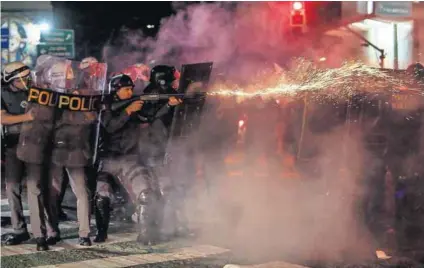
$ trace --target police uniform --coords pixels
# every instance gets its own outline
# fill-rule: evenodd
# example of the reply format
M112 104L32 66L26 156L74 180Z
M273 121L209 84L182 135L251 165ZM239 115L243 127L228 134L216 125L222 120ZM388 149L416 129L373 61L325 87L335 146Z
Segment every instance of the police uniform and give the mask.
M16 150L19 139L19 135L21 126L21 122L13 125L3 126L4 136L6 168L5 167L6 193L11 211L12 226L15 234L27 234L27 228L23 214L22 201L22 182L24 175L23 174L25 163L18 159L16 154ZM18 91L14 92L8 89L8 86L2 86L1 110L6 110L8 114L18 115L25 113L25 109L27 104L26 100L28 95L26 91Z
M27 174L27 191L32 231L37 243L37 250L47 250L48 248L45 240L46 232L44 212L45 212L44 196L43 195L44 189L42 185L42 156L38 156L37 162L27 161L29 159L33 159L32 155L34 152L22 150L22 145L27 145L28 137L32 139L37 139L38 135L43 134L29 127L35 123L35 117L33 121L27 121L22 123L9 126L5 126L7 131L6 138L7 145L6 154L6 190L12 214L12 224L16 234L21 234L21 236L10 236L5 243L11 245L18 244L24 240L27 232L22 210L21 187L22 180L25 169ZM12 91L13 79L11 78L8 85L4 88L2 86L2 105L1 109L5 109L10 114L23 114L33 108L30 104L26 102L27 95L27 91ZM23 66L16 70L21 70L26 67L29 75L29 67ZM38 113L36 110L31 110L32 114Z
M90 217L89 190L85 173L85 167L90 165L93 153L90 142L90 136L92 133L92 127L96 119L95 113L63 110L59 112L59 115L55 123L54 132L53 143L49 181L50 191L49 214L50 218L49 223L49 238L48 242L50 243L59 238L59 214L60 208L58 207L61 193L64 176L64 172L67 173L71 187L77 199L77 216L79 224L79 230L80 244L85 245L91 245L89 239L90 225L89 227Z
M49 155L48 153L50 134L53 126L52 121L53 115L52 110L35 103L28 103L28 109L31 109L36 116L33 121L23 123L17 149L17 155L20 160L26 163L28 171L28 184L32 180L39 188L42 183L43 193L47 190L44 186L48 179L45 167L46 163L49 159ZM45 237L47 233L46 229L45 212L48 204L44 201L44 197L38 188L37 191L31 192L28 188L28 199L30 207L31 219L31 224L35 230L33 232L35 237ZM31 212L31 206L35 206L34 212ZM38 230L38 227L34 228L34 226L39 226L43 229Z
M106 133L104 150L101 159L101 165L97 183L96 198L96 221L98 233L94 242L103 242L107 237L107 232L110 214L110 203L114 190L114 185L118 185L126 190L132 202L137 205L138 219L140 226L138 241L148 244L157 242L159 238L159 231L161 223L161 215L163 206L161 189L157 172L157 166L163 156L167 137L166 129L160 118L169 112L171 107L163 103L154 103L147 106L145 102L141 111L130 115L124 109L117 111L106 111L102 122ZM118 84L117 88L133 85L128 76L128 85ZM119 101L115 96L115 101Z

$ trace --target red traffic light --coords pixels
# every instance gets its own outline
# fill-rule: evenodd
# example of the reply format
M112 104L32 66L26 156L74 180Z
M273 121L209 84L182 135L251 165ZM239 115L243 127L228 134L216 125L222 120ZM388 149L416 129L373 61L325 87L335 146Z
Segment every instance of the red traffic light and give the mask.
M303 2L296 1L292 3L292 9L296 11L302 10L303 8Z
M291 15L291 19L290 21L292 26L301 26L305 25L305 17L304 15L300 13L295 13L297 14L293 14Z

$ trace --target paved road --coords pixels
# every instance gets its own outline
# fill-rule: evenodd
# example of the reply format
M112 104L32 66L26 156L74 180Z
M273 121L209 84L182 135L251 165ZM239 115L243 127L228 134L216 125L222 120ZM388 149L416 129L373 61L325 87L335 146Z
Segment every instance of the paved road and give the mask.
M14 268L39 267L190 267L213 268L223 267L229 263L243 263L232 255L230 250L221 246L204 244L188 239L178 239L152 247L147 247L139 244L135 241L137 235L132 224L112 221L109 236L107 243L95 244L91 247L84 247L77 245L78 233L78 224L74 210L64 210L71 220L60 223L63 241L52 247L50 251L42 252L37 252L33 240L24 244L15 246L1 246L1 261L2 267ZM1 199L2 218L10 217L7 199ZM65 204L75 204L74 195L68 190L65 196ZM1 235L12 231L10 224L1 227ZM93 240L95 232L95 223L93 218L91 224ZM284 268L300 268L284 262ZM29 215L26 202L24 199L24 214ZM31 230L30 222L27 229Z
M47 268L60 267L64 268L75 267L117 267L147 267L151 268L170 267L216 268L220 267L231 268L344 268L356 267L361 268L403 268L420 268L424 266L404 257L385 261L371 261L359 264L345 263L303 266L281 261L272 261L260 264L244 263L240 258L233 256L230 250L223 247L198 243L189 239L179 239L151 247L142 246L135 241L136 233L127 231L127 226L113 226L108 242L94 245L90 247L84 247L76 245L77 235L77 230L68 230L63 241L52 247L50 251L40 252L35 252L35 245L30 243L16 246L1 246L1 261L2 267L13 268L40 267Z
M221 267L226 263L223 258L228 251L227 249L209 245L203 245L192 243L185 241L176 241L152 247L144 247L135 242L136 233L121 233L110 236L109 242L89 247L76 246L76 242L77 238L68 238L45 252L36 252L33 244L27 244L9 247L3 246L1 259L2 267L23 267L129 267L193 267L192 263L203 266L210 267Z
M113 226L107 242L100 244L95 244L90 247L83 247L76 244L77 240L77 229L70 230L69 228L64 236L64 240L52 247L50 251L40 252L36 252L35 245L30 242L16 246L1 246L1 259L2 267L14 268L39 267L47 268L54 267L153 267L190 267L213 268L223 267L229 263L237 263L238 261L232 256L230 250L222 247L211 245L197 243L191 239L179 239L151 247L146 247L135 242L136 236L136 232L125 232L131 229L129 226ZM281 265L271 267L298 268L306 268L306 267L280 262Z
M233 256L231 250L219 245L211 245L203 244L187 239L179 239L152 247L142 246L135 242L136 234L130 224L111 222L109 241L103 244L98 244L91 247L81 247L76 244L78 235L77 231L78 227L74 210L66 210L71 221L61 222L60 226L64 240L45 252L35 252L35 245L30 242L19 246L1 247L1 261L2 267L14 268L25 267L157 267L194 267L209 268L222 267L230 263L253 265L244 260L246 256ZM405 257L398 257L390 260L382 261L372 260L368 262L359 264L345 263L332 264L308 263L308 267L316 268L387 267L399 267L420 268L424 266ZM279 261L262 264L256 264L252 267L261 268L302 268L306 267ZM7 201L4 194L4 188L2 187L1 213L3 217L10 217ZM76 201L74 196L68 188L64 204L73 206ZM0 229L2 234L12 231L9 224ZM27 204L24 204L25 214L28 214ZM94 235L95 228L94 220L91 222ZM234 268L239 267L233 265L225 268ZM237 172L231 176L238 176Z

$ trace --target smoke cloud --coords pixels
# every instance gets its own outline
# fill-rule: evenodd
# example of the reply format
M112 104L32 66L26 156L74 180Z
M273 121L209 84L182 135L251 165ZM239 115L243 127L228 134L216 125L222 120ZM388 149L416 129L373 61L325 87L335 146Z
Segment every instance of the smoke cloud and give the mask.
M314 123L325 129L305 136L304 140L313 145L314 158L294 173L304 178L287 176L287 165L282 163L284 157L300 149L286 145L277 155L269 153L277 148L277 140L274 131L277 127L286 135L300 136L302 125L302 112L292 113L286 108L287 117L281 116L282 112L264 101L255 100L243 107L229 101L220 104L208 103L216 108L205 112L200 130L171 148L175 166L170 168L174 188L180 189L179 201L184 202L186 220L192 228L198 231L200 240L228 247L247 260L256 260L264 258L291 258L324 260L357 259L369 257L375 248L365 227L360 212L365 191L363 174L375 171L372 164L378 162L364 147L362 132L353 132L347 137L343 122L331 127L325 127L328 119L324 115ZM305 55L314 60L329 52L335 42L320 47L315 44L295 44L283 34L289 26L288 22L289 6L278 2L222 3L187 5L175 3L176 15L162 20L157 38L144 37L141 30L121 29L103 49L104 61L108 63L112 72L121 70L135 63L178 65L213 60L215 76L222 74L225 80L233 83L248 82L259 71L276 63L287 67L293 56ZM248 113L249 140L243 149L236 149L237 123L243 113ZM337 59L327 64L334 65L351 58L353 44L343 51L343 43L331 51L331 55ZM192 177L193 169L203 170L203 181ZM194 141L202 143L201 153L195 151L192 146ZM232 169L242 170L241 174L230 176ZM320 109L309 112L319 118ZM289 121L289 116L297 116L297 120ZM221 108L225 111L222 117ZM284 170L286 175L280 175Z
M245 79L266 62L273 63L281 63L294 56L300 49L299 44L293 45L285 33L289 26L289 4L280 2L242 3L221 2L215 3L189 5L175 4L176 15L162 20L159 33L156 38L145 37L141 30L120 29L103 49L103 57L113 71L118 71L130 65L135 63L170 64L176 65L204 61L215 61L214 69L220 72L225 72L227 77L232 76Z
M362 145L362 133L353 133L347 137L344 128L339 125L321 134L311 134L306 137L317 155L298 170L304 178L300 178L290 173L282 162L284 158L274 155L271 148L263 149L269 145L276 147L275 139L256 123L249 122L248 128L257 128L255 137L262 136L265 140L255 138L251 139L255 144L246 144L244 148L244 157L237 163L227 163L224 169L218 162L220 157L231 155L234 162L241 150L229 149L225 154L219 154L215 148L220 146L227 147L218 142L209 145L209 150L202 149L203 162L205 166L204 180L185 197L186 211L191 228L199 231L201 241L229 247L235 253L246 261L263 261L271 259L286 259L331 261L350 260L356 261L371 257L375 246L364 225L361 214L365 192L363 173L375 171L371 164L375 161ZM272 126L278 121L264 108L262 116L268 119L266 123ZM297 122L292 128L299 128L302 122ZM242 172L231 176L235 169ZM197 159L190 157L192 165ZM214 139L208 135L205 139ZM266 138L273 139L267 143ZM365 167L365 159L369 160ZM232 142L227 140L227 146Z

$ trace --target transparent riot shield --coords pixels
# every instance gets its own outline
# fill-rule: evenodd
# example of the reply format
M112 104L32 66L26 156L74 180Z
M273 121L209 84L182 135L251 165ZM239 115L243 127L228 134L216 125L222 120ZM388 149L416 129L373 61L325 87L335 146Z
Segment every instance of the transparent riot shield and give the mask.
M100 130L101 110L99 109L103 100L106 87L107 73L107 64L95 62L89 64L81 62L67 60L67 76L70 80L67 85L67 91L74 95L84 96L86 98L81 100L81 110L88 109L90 111L83 111L84 116L81 118L82 122L87 122L91 124L91 133L89 142L92 149L92 163L96 162L99 143L100 135ZM97 118L94 120L88 118ZM91 102L86 102L91 100Z
M43 55L37 59L36 64L31 73L31 83L28 94L28 103L26 108L26 112L32 114L32 120L27 121L22 124L20 138L17 150L17 155L19 159L27 163L34 164L44 164L50 162L51 142L53 135L53 129L55 118L55 112L54 101L52 93L52 88L58 88L57 86L53 86L53 84L61 85L65 80L59 77L52 77L50 74L53 66L57 66L65 64L66 60L62 58L59 58L47 55Z
M43 162L52 162L58 165L67 166L87 166L96 155L96 147L99 123L99 111L106 80L107 65L103 63L82 64L80 62L47 55L38 57L35 67L32 72L32 85L29 91L28 102L28 109L33 114L34 120L26 123L27 127L23 127L26 132L21 143L26 145L32 144L31 148L37 152L31 159L39 158ZM27 149L23 154L31 153Z
M85 63L77 61L68 60L63 58L47 55L43 55L38 58L35 66L32 72L32 77L33 85L36 87L52 90L51 91L70 94L77 89L77 94L90 95L101 95L105 86L106 80L107 64L103 63Z

